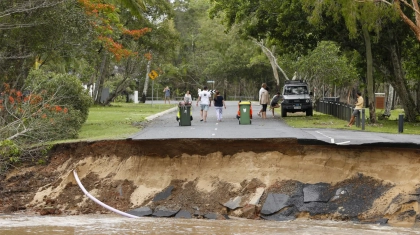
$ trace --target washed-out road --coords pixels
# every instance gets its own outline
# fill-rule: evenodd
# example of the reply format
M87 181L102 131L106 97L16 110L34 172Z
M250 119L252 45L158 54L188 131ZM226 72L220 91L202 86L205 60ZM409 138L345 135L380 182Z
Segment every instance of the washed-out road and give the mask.
M420 144L420 135L396 134L376 133L363 131L355 126L348 130L309 128L295 128L288 126L280 116L279 112L273 117L271 111L267 113L267 119L263 119L256 114L262 107L256 102L252 102L253 116L251 125L240 125L236 115L238 108L238 101L226 101L226 109L223 109L223 118L222 122L217 122L215 108L211 106L208 112L207 122L200 122L200 108L194 100L192 107L193 120L190 126L180 126L176 118L177 106L148 118L150 123L139 132L130 137L130 139L163 139L196 138L210 139L214 138L219 139L242 139L285 138L283 139L291 138L296 139L300 142L311 142L323 144L348 145L357 145L402 146L416 146ZM162 101L154 101L154 104L162 103ZM301 113L302 119L306 113Z

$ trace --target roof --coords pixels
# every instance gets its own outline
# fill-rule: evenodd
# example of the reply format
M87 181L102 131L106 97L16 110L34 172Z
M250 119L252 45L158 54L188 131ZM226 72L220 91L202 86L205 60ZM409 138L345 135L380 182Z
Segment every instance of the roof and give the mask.
M303 85L301 84L307 85L307 83L302 80L287 80L286 79L285 84L294 84L299 85L297 84Z

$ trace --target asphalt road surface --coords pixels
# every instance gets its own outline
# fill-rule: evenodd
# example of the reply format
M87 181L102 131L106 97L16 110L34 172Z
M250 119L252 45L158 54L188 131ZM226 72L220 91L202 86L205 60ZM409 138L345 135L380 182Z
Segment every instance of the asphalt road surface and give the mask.
M267 113L267 119L263 119L256 114L262 107L256 102L252 103L253 114L252 123L249 125L240 125L236 115L238 108L238 102L234 101L226 101L226 109L223 109L223 118L222 122L217 122L215 109L212 105L208 112L207 122L200 122L200 109L194 100L192 108L193 120L190 126L180 126L176 118L177 107L170 109L158 114L148 117L150 123L143 129L129 138L132 139L163 139L186 138L201 138L206 139L215 138L219 139L266 138L294 138L303 141L321 141L325 143L340 145L362 145L366 144L395 145L409 145L417 147L420 143L420 135L392 134L365 132L355 126L348 130L309 128L297 128L289 127L280 116L280 113L275 113L275 117L272 116L271 111ZM163 101L154 101L155 105ZM303 118L305 113L300 113Z

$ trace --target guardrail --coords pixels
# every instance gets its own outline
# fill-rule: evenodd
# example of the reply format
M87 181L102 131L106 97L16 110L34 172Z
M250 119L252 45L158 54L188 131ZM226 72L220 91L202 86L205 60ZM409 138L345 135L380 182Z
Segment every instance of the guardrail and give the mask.
M353 106L343 103L334 101L326 100L319 100L316 102L315 109L318 113L319 112L326 114L331 115L342 120L344 120L349 121L354 110ZM356 126L358 127L362 126L361 127L363 131L365 128L365 109L362 109L359 113L359 114L356 119Z

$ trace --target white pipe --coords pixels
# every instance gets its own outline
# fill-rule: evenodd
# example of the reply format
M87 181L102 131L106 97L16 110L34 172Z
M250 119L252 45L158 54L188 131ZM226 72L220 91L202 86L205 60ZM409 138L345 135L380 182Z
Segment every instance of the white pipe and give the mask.
M140 218L140 217L130 214L123 212L107 205L97 199L87 192L83 185L81 183L78 177L76 170L74 170L73 173L74 173L74 177L76 180L80 188L84 193L85 195L91 199L96 203L107 209L123 216L129 217L132 218Z

